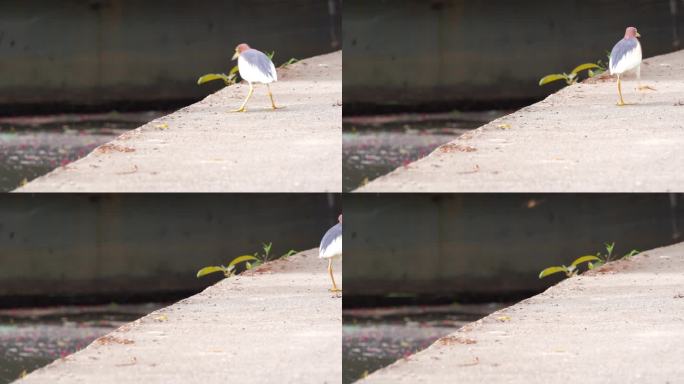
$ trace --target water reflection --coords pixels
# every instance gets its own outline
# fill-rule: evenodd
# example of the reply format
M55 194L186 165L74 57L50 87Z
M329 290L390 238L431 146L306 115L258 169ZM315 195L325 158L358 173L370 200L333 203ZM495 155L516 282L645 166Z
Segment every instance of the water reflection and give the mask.
M497 303L484 304L413 307L403 307L370 309L344 310L343 317L343 384L351 383L368 374L428 347L438 339L451 333L468 323L479 319L508 305Z
M343 121L343 189L348 192L378 177L388 173L399 167L404 166L427 155L439 146L455 139L464 133L487 123L508 113L507 111L487 111L485 112L457 112L438 114L412 114L346 117Z
M0 383L12 382L25 372L29 372L46 365L57 359L62 358L83 348L96 339L110 332L124 324L137 319L164 306L155 303L130 305L80 306L26 309L0 310Z
M112 140L126 131L137 127L163 115L161 111L123 114L115 113L92 115L63 115L32 117L4 118L0 119L0 192L11 191L23 183L45 174L58 167L64 166L87 155L98 146Z

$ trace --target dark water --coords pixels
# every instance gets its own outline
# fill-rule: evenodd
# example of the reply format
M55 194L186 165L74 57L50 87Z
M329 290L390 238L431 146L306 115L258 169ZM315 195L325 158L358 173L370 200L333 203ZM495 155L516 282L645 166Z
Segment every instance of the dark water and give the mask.
M61 115L34 117L0 118L0 192L12 191L23 183L45 174L58 167L66 165L85 156L98 146L112 140L126 131L137 127L162 115L160 112L146 112L121 114L115 113L92 115Z
M76 306L32 309L0 310L0 383L9 383L21 376L23 372L29 373L58 359L84 348L96 339L131 321L135 320L166 305L152 303L147 304L91 306L83 307Z
M479 319L509 304L492 303L481 305L463 305L416 307L403 307L355 310L343 310L343 383L348 384L396 361L428 347L438 339L451 333L468 323Z
M343 191L348 192L376 178L428 155L437 147L455 139L464 133L487 123L508 113L507 111L489 111L485 112L456 112L440 114L414 114L348 117L343 118Z

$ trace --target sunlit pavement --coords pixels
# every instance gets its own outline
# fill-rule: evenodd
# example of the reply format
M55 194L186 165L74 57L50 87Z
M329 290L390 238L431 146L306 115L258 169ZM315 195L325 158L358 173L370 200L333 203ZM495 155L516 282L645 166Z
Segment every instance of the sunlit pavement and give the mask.
M544 292L488 316L436 341L432 346L368 376L362 383L548 383L579 382L584 383L677 382L681 379L684 337L684 242L675 245L646 251L634 257L607 264L598 269L564 281Z
M29 374L21 383L85 382L90 383L225 383L229 382L274 383L332 383L341 381L341 349L342 299L340 294L328 292L331 284L326 261L318 258L318 248L268 263L238 276L223 280L201 293L150 314L98 339L83 350ZM335 265L336 279L341 282L341 261Z

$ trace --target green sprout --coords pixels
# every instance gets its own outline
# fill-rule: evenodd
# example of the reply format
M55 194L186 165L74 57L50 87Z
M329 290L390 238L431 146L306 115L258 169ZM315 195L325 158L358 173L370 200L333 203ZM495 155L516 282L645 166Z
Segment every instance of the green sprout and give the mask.
M569 85L575 84L578 80L580 72L584 71L588 71L588 76L593 77L604 72L606 69L603 65L601 61L597 63L585 63L578 66L573 69L569 74L565 73L557 74L550 74L542 78L539 82L539 86L542 86L558 80L564 80L568 86Z
M569 277L575 276L580 273L578 266L583 263L588 263L587 266L589 270L594 269L604 264L619 259L612 254L616 243L605 243L606 253L602 255L600 251L595 255L587 255L579 257L572 262L570 266L560 265L562 266L554 266L546 268L540 272L539 277L540 279L556 273L564 272L568 278ZM622 256L624 258L629 258L639 253L640 252L634 249Z
M271 260L270 254L272 246L272 241L267 244L263 242L262 247L263 253L256 252L252 255L243 255L235 258L226 266L222 265L218 266L208 266L201 269L197 272L197 278L218 272L222 272L226 278L239 274L236 270L236 266L241 263L245 263L245 270L249 270L258 266ZM280 257L282 258L286 258L296 253L294 250L290 250L285 254Z
M591 255L586 255L578 258L572 262L570 266L564 266L566 265L548 267L540 272L539 277L540 279L545 277L556 273L563 272L566 274L566 277L569 277L577 275L579 270L578 267L581 263L600 260L597 256Z

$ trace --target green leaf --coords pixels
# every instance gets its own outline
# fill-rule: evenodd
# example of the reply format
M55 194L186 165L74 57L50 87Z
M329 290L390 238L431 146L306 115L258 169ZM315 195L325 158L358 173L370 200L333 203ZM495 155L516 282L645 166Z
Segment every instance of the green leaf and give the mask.
M289 250L287 253L280 257L286 258L291 256L297 253L295 250Z
M251 255L245 255L237 257L230 262L229 267L234 266L239 263L252 260L258 260L257 258Z
M290 58L289 60L281 65L280 68L284 68L299 61L298 59L294 58Z
M629 253L624 256L624 258L629 258L638 254L639 252L639 251L634 249L629 252Z
M197 84L199 85L212 81L218 80L222 80L228 85L230 84L231 80L228 75L222 74L208 74L199 78Z
M213 273L220 272L224 272L225 268L224 267L216 266L210 266L202 268L198 271L196 276L197 278Z
M553 274L561 272L567 273L568 269L566 267L558 266L552 266L554 267L549 267L545 269L540 272L539 277L540 279L550 275Z
M563 74L551 74L542 78L539 82L539 86L541 86L555 81L562 80L568 80L567 76Z
M607 253L607 257L609 260L611 256L615 245L615 242L611 243L605 243L606 250L608 254Z
M597 257L593 255L584 255L586 256L582 256L574 260L571 265L573 267L585 262L592 261L600 261L600 258Z
M238 73L239 72L239 68L237 65L235 66L230 70L229 75L230 77L230 75L234 75Z
M582 71L584 70L593 69L598 69L601 67L596 64L592 63L585 63L583 64L582 64L573 69L571 73L573 74L577 74Z
M270 242L267 244L263 243L262 245L266 256L268 257L269 254L272 246L272 242Z

